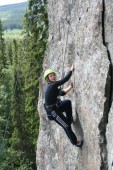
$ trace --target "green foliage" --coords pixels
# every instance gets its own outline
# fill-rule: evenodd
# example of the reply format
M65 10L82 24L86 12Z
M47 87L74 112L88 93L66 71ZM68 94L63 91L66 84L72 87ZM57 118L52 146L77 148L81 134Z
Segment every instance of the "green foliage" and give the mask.
M9 30L4 33L1 25L0 33L3 40L4 48L5 49L3 54L0 54L0 60L1 62L0 67L2 79L0 81L0 112L2 113L0 119L1 122L0 127L1 128L0 135L1 139L0 144L0 151L1 155L0 160L0 169L5 170L5 169L14 170L21 170L28 169L26 170L36 169L35 156L36 158L36 144L38 135L39 125L40 119L37 110L37 106L39 91L39 78L42 70L42 66L43 60L47 46L48 30L48 20L46 6L45 2L40 0L38 1L29 0L29 4L28 9L25 15L23 35L17 30L9 31ZM6 62L6 64L3 64L3 55Z
M1 120L3 120L0 127L2 129L1 133L2 131L2 136L4 136L6 123L6 119L7 119L9 114L10 114L11 103L13 91L13 83L12 85L13 75L12 69L11 67L8 69L2 69L2 73L3 79L0 85L0 106ZM7 131L6 134L7 136Z
M4 151L4 156L2 158L2 162L0 162L0 168L3 170L8 170L6 169L11 170L32 170L31 162L28 161L30 160L25 159L24 156L23 152L14 150L15 149L10 148Z
M3 39L4 34L1 20L0 21L0 71L1 73L2 69L6 67L6 63L5 50L5 46L4 37Z

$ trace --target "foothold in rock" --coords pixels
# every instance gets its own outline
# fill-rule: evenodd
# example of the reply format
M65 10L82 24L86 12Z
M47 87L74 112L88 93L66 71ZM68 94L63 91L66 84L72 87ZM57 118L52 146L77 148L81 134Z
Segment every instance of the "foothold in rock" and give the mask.
M79 52L77 52L78 57L79 56Z

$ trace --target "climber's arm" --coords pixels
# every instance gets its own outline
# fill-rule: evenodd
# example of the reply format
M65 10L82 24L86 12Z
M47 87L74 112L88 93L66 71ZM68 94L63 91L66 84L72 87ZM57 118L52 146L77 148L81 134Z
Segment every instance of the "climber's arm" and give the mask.
M71 84L66 88L62 90L67 94L73 87L73 82L71 82Z
M60 80L59 80L54 83L56 85L54 86L58 86L57 87L62 85L67 82L70 78L72 74L73 71L74 73L74 65L72 65L70 70L66 76Z

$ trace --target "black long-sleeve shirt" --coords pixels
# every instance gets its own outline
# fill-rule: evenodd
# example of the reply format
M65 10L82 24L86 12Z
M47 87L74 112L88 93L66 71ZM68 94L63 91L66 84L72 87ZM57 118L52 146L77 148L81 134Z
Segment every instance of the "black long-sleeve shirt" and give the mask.
M65 95L65 92L59 88L58 87L62 85L69 80L72 74L72 71L69 71L69 72L65 77L60 80L53 82L48 83L45 90L45 104L48 105L52 105L56 103L57 99L58 96L62 96Z

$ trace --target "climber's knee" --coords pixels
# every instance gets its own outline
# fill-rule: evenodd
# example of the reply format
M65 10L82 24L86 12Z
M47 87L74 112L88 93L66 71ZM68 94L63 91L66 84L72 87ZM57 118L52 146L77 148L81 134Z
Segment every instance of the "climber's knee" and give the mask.
M67 99L68 100L64 100L64 102L67 107L72 105L71 102L71 100Z

